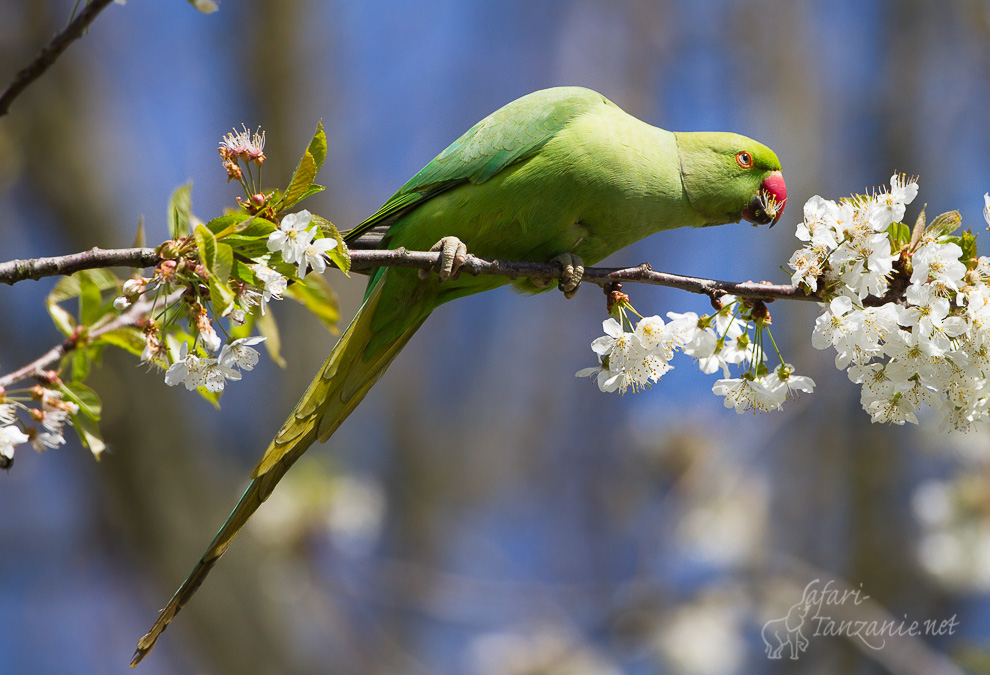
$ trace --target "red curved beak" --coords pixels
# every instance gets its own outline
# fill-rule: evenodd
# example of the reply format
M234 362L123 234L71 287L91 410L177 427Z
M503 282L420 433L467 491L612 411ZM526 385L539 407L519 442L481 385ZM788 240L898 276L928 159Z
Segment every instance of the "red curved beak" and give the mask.
M786 186L781 172L779 170L771 173L763 181L758 192L742 212L742 218L756 225L769 224L771 228L778 222L782 214L787 199Z
M772 215L773 219L770 225L771 228L778 222L783 212L787 198L787 194L786 185L781 172L779 170L771 173L762 183L762 191L768 194L767 202L775 208L768 208L769 211L773 211Z

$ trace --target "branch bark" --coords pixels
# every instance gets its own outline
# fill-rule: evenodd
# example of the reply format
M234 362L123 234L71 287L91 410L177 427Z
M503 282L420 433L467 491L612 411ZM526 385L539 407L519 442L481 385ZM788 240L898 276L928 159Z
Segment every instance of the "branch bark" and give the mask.
M94 248L87 251L68 255L24 260L20 259L0 263L0 282L10 285L25 280L36 280L50 276L69 275L80 270L110 267L131 267L142 268L155 266L161 259L152 248L106 249Z
M635 267L621 268L587 267L582 281L605 287L615 282L630 282L670 287L715 298L728 294L750 299L767 301L781 299L821 302L819 296L806 294L795 286L752 282L733 282L691 277L654 271L647 263ZM158 264L162 260L151 248L113 249L95 248L85 252L63 256L0 263L0 283L13 284L19 281L72 273L84 269L113 266L144 268ZM562 270L558 263L527 262L480 258L469 254L460 270L461 274L504 276L511 279L525 277L542 280L559 279ZM352 271L363 273L385 266L431 270L439 267L440 253L409 251L401 249L369 250L351 249Z
M64 30L57 34L32 62L18 72L11 83L0 96L0 117L7 114L12 103L25 89L51 67L72 42L79 38L102 10L114 0L91 0L83 9L76 18L72 20Z

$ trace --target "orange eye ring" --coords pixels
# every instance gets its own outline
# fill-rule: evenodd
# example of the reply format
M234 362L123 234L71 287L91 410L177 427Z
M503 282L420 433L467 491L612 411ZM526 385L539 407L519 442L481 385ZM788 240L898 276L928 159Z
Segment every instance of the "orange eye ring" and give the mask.
M749 169L753 167L753 157L749 152L745 151L740 151L735 155L735 159L739 166L745 169Z

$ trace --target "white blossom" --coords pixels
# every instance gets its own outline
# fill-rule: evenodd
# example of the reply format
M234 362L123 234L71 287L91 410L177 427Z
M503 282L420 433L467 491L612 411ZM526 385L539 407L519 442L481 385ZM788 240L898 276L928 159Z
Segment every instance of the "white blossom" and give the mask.
M715 382L712 388L713 393L724 397L724 403L726 408L734 407L737 413L763 411L768 411L772 409L779 409L780 405L778 398L762 381L746 378L724 378Z
M14 425L0 426L0 456L4 457L8 460L13 460L14 448L29 441L29 437Z
M314 232L310 229L312 215L307 209L294 213L288 214L282 218L277 229L272 232L267 241L268 251L279 252L283 260L289 264L300 263L314 237Z
M236 368L248 371L252 370L259 361L259 353L251 347L262 342L267 338L257 337L242 338L235 340L231 343L224 346L218 357L218 361L221 365L231 369Z
M338 244L337 240L330 237L323 237L307 244L300 256L298 260L299 264L299 270L298 274L299 278L303 278L307 272L307 267L311 267L318 273L323 273L326 268L326 252L335 248Z
M16 411L17 409L15 405L11 403L0 403L0 425L8 425L13 423L16 419Z
M274 270L264 265L256 265L253 269L256 277L263 283L261 307L262 314L264 314L266 304L272 299L281 300L284 292L287 288L287 278Z
M43 452L48 449L56 448L66 442L61 432L55 432L46 431L42 432L34 432L30 437L30 442L33 448L39 452Z
M205 384L206 377L204 364L202 359L194 354L189 354L189 342L182 342L177 360L166 370L165 381L168 386L175 386L182 383L189 391Z

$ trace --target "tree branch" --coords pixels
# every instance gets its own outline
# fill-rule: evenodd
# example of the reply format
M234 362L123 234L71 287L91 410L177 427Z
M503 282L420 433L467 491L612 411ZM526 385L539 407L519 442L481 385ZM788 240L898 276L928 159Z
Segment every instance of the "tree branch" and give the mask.
M143 268L156 265L161 259L152 248L102 249L94 247L90 250L70 255L23 260L16 260L0 263L0 283L11 285L17 282L29 279L36 280L50 276L69 275L80 270L120 266Z
M57 34L30 64L17 73L12 82L0 96L0 117L7 114L12 103L30 84L36 80L56 61L72 42L79 38L102 10L114 0L91 0L83 9L76 18L72 20L64 30Z
M716 298L729 294L755 300L791 299L822 302L817 296L806 294L795 286L750 282L740 283L692 277L653 271L647 263L636 267L624 268L587 267L582 280L603 287L616 282L631 282L671 287ZM85 252L64 256L12 261L0 263L0 283L14 284L19 281L72 273L84 269L119 266L141 268L152 267L162 260L151 248L113 249L95 248ZM480 258L469 254L460 270L461 274L504 276L511 279L524 277L549 281L559 279L562 269L558 263L522 262ZM390 250L350 250L353 271L363 273L385 266L430 270L439 267L440 253L408 251L402 248Z
M0 377L0 391L22 380L33 377L57 364L64 356L81 346L81 341L74 337L68 337L61 344L57 345L29 363L18 369ZM134 304L126 311L107 323L92 329L87 334L87 341L97 338L106 333L124 327L137 325L143 321L152 307L152 302L142 300Z

